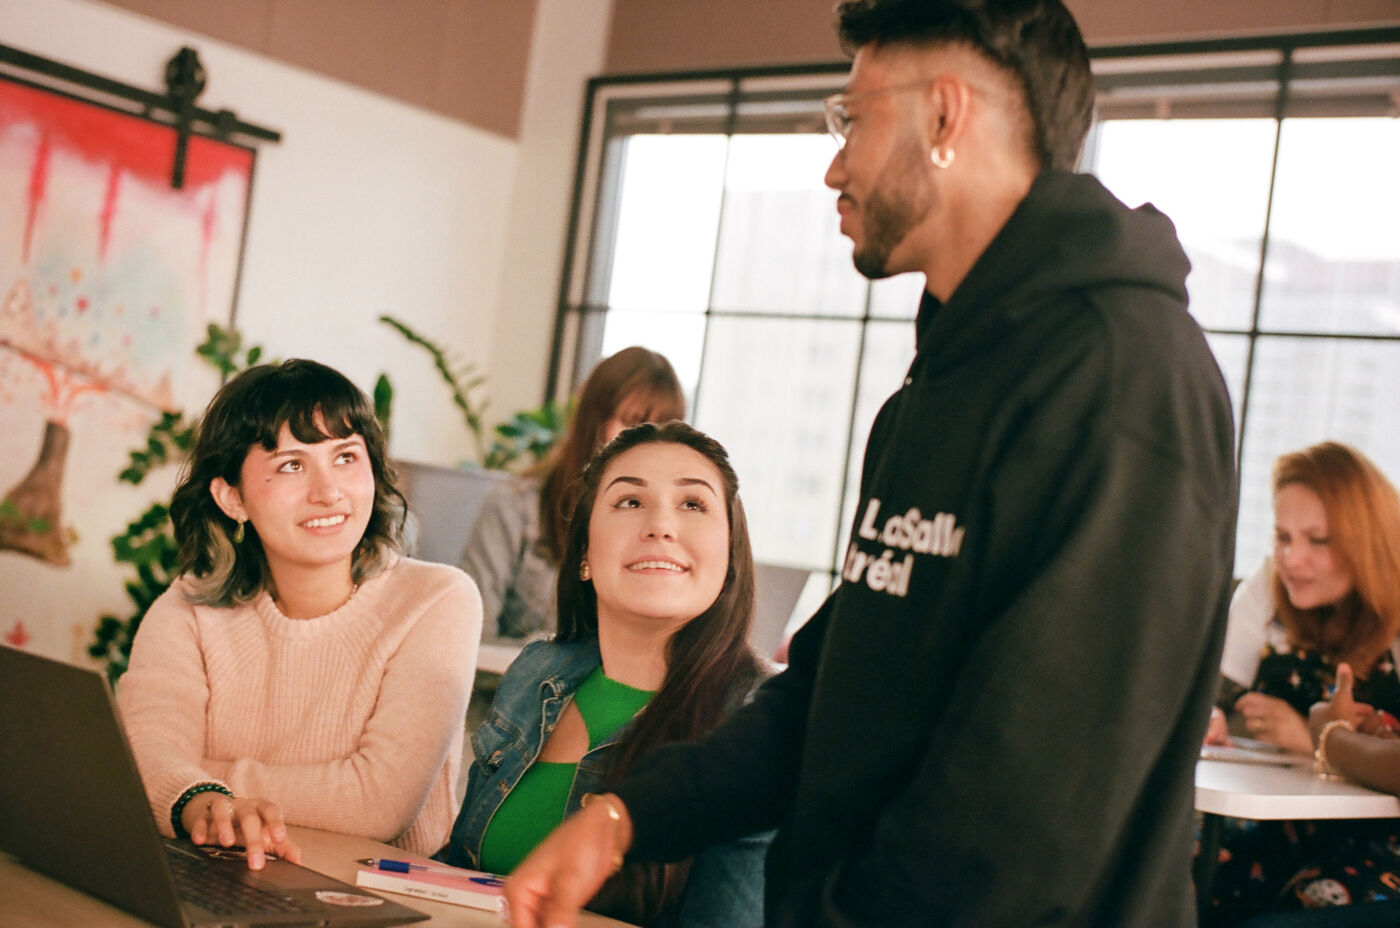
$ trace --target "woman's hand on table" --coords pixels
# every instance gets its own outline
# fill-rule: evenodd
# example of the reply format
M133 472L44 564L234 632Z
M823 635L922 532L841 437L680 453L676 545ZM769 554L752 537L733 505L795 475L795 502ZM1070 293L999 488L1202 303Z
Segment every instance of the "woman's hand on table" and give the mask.
M250 869L258 870L264 866L266 853L270 852L293 863L301 863L300 848L290 840L279 807L270 800L245 797L230 797L218 792L209 792L207 802L202 798L187 804L181 814L182 825L194 844L217 844L228 847L238 844L245 848Z
M1212 706L1207 731L1203 741L1204 745L1229 745L1229 734L1226 714L1218 706Z
M1257 692L1247 692L1235 702L1235 707L1244 717L1246 731L1250 737L1277 745L1288 751L1298 753L1311 753L1313 745L1308 722L1284 700Z

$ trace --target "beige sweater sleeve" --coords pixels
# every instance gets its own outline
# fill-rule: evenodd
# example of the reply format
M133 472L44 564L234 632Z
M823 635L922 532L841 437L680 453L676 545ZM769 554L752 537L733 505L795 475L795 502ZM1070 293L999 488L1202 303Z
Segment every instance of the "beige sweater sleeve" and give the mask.
M171 806L189 787L205 781L228 785L201 763L205 745L205 721L209 692L194 609L184 601L181 584L177 582L151 605L143 619L131 653L128 670L117 682L118 707L158 826L163 834L172 837Z
M148 613L133 649L131 668L118 686L123 715L156 818L168 832L170 806L189 785L206 780L224 783L238 795L277 801L289 823L371 837L426 854L445 842L454 814L454 787L460 766L465 708L469 698L481 625L480 599L473 582L458 569L406 560L365 584L351 601L326 617L301 621L285 619L267 596L233 609L193 607L173 588Z

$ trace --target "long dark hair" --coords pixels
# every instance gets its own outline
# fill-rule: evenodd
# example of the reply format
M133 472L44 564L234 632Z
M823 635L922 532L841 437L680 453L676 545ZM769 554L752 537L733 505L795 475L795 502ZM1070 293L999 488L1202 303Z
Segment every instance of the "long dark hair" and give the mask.
M695 450L715 466L721 477L729 531L729 560L723 588L711 606L677 630L666 644L666 676L660 688L615 750L603 785L616 784L640 757L666 743L695 740L721 722L735 679L757 679L760 664L747 642L755 602L753 558L737 478L722 445L683 422L673 421L661 425L644 424L625 430L593 457L581 475L580 494L570 524L558 582L558 640L573 641L597 637L597 599L592 583L579 579L579 569L587 547L590 517L604 472L617 456L643 445L659 443L679 444ZM594 910L640 924L648 923L679 898L688 874L689 862L672 864L632 863L614 876L590 905Z
M555 564L563 557L569 516L573 513L579 495L578 474L602 445L606 424L625 404L636 402L642 421L662 421L684 418L686 407L684 395L674 369L663 355L639 346L633 346L621 350L601 361L594 367L580 389L566 435L533 472L541 476L539 544L544 555Z
M1400 589L1395 581L1400 574L1400 500L1396 490L1375 465L1360 452L1340 443L1325 442L1279 457L1274 466L1274 493L1296 483L1313 491L1324 505L1335 558L1352 574L1353 591L1333 606L1301 611L1292 605L1276 568L1273 585L1276 612L1294 646L1317 650L1338 660L1349 661L1360 678L1367 677L1378 658L1385 653L1400 632Z
M245 539L236 545L231 538L237 524L218 507L209 489L216 476L237 488L243 463L253 445L274 451L283 424L298 441L309 443L358 435L363 438L375 481L374 506L366 529L352 556L352 581L358 584L382 570L393 554L402 553L406 504L387 456L384 437L368 399L352 382L330 367L310 360L294 359L275 365L259 365L244 371L224 385L212 399L198 426L192 454L173 496L170 512L180 556L180 567L190 581L190 599L201 604L224 607L251 600L265 589L272 590L272 579L260 540L250 522L245 525Z

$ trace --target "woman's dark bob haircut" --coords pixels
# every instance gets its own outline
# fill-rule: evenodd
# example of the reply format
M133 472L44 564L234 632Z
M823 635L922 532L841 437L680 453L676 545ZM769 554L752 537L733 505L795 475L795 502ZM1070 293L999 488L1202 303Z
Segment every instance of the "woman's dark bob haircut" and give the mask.
M364 441L375 482L374 506L364 535L357 546L352 559L352 581L358 584L380 572L404 547L405 499L395 484L396 476L388 461L384 434L365 395L338 371L314 361L295 359L276 364L259 365L244 371L224 385L212 399L197 428L193 451L172 499L171 516L180 555L180 566L190 585L190 599L199 604L226 607L251 600L264 590L275 591L262 545L251 523L246 523L244 541L235 545L232 537L237 525L216 504L209 487L216 476L237 488L244 460L254 445L274 451L284 424L298 441L310 443L359 435Z

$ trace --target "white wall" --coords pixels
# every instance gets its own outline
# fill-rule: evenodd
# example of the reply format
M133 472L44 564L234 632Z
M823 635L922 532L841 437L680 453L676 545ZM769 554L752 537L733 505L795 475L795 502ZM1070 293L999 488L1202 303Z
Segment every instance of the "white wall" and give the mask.
M496 332L518 151L516 142L113 8L84 0L5 0L0 5L0 36L10 45L142 87L161 89L164 64L183 44L195 45L210 79L199 105L234 110L243 120L282 130L283 142L260 146L236 324L275 357L308 356L336 366L368 391L380 371L389 372L397 393L391 450L401 458L451 464L470 453L468 435L426 355L374 320L382 313L392 313L455 350L458 359L491 368L493 395L526 396L538 403L548 349L547 329L535 348L516 343L510 364L489 364ZM114 482L123 459L111 460L112 486L65 486L65 519L80 528L71 568L53 568L0 550L0 635L22 618L36 650L72 660L100 611L127 612L120 573L112 563L108 541L153 498L168 494L172 474L134 491ZM15 483L33 461L34 443L13 441L0 436L0 494ZM514 232L511 247L530 248L532 239L562 244L563 226ZM533 90L577 101L582 89L554 87ZM542 256L536 274L558 276L558 259ZM545 0L555 16L570 0ZM180 397L192 409L208 398ZM558 157L572 164L572 141Z
M519 409L538 406L543 400L557 305L561 267L587 79L603 71L613 0L538 0L521 125L521 150L506 239L500 307L491 367L491 415L505 417Z

